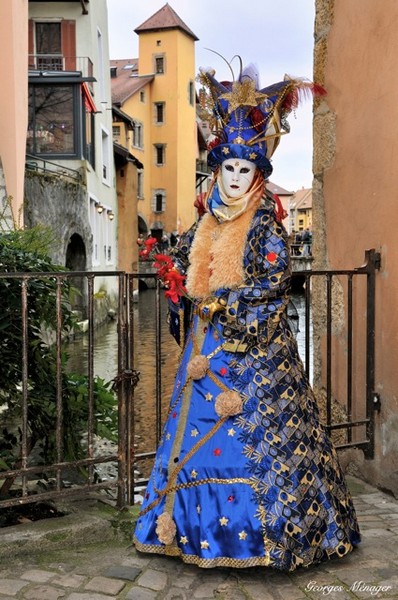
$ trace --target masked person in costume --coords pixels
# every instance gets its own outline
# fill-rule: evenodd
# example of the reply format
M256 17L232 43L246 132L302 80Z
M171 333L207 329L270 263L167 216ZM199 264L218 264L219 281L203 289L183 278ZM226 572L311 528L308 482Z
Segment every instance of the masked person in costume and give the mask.
M218 83L213 70L201 70L199 79L209 91L208 97L213 116L214 139L207 160L215 174L205 202L206 213L181 240L174 254L173 271L184 277L187 294L194 304L186 333L183 329L186 298L174 298L175 317L183 352L161 440L135 531L135 545L139 551L178 556L184 561L203 567L227 566L232 567L267 566L286 571L348 554L360 540L355 512L333 445L320 421L317 405L287 319L291 270L287 234L281 222L284 215L278 202L266 193L265 183L272 171L270 159L283 133L288 131L287 114L296 107L302 93L324 93L311 82L289 78L260 90L252 66L231 82Z

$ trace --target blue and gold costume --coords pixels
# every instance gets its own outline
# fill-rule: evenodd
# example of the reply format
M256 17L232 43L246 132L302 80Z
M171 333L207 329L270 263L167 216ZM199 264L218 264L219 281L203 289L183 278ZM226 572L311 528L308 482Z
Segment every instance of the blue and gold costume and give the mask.
M234 289L219 289L214 293L225 308L208 321L194 315L187 338L160 446L135 532L135 543L139 550L180 556L184 561L204 567L222 566L243 567L261 565L290 570L347 554L360 539L354 508L330 440L319 420L317 405L300 359L295 339L289 327L286 314L290 277L289 253L284 230L275 220L273 202L263 200L250 223L243 257L244 281ZM235 391L241 399L239 413L228 416L216 407L217 399L228 391ZM187 268L188 245L183 243L176 259L181 272ZM190 366L196 356L207 357L205 372L195 372ZM203 218L214 221L214 228L222 228L210 214Z
M264 180L272 171L270 159L284 130L288 132L287 114L296 106L300 90L322 91L313 84L286 77L283 81L258 91L252 67L242 72L238 81L218 83L212 70L201 72L201 83L208 87L214 135L207 161L215 173L206 201L207 214L184 236L174 259L177 270L186 276L186 287L195 307L186 335L183 331L185 298L171 315L171 326L184 348L162 437L135 532L135 543L138 550L177 556L201 567L227 566L232 567L269 566L286 571L347 554L361 540L354 509L331 441L319 419L318 408L287 319L291 270L287 237L273 199L264 195ZM250 188L237 197L223 194L219 169L227 158L237 170L242 163L252 162L258 167Z

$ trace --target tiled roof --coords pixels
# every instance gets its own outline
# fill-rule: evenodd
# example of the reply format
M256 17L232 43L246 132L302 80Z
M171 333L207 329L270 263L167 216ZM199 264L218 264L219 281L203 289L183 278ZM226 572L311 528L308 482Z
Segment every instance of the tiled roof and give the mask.
M269 180L266 184L266 188L271 192L278 195L279 196L292 196L293 192L287 190L270 181Z
M143 32L173 29L180 29L196 41L199 39L171 7L167 2L163 7L133 31L138 34Z
M138 77L138 59L130 59L110 60L110 67L116 67L116 77L111 77L111 81L112 103L116 104L123 105L125 101L145 86L145 85L153 80L153 76L148 76Z
M300 209L304 210L305 209L312 208L312 188L302 188L294 193L290 203L290 209Z

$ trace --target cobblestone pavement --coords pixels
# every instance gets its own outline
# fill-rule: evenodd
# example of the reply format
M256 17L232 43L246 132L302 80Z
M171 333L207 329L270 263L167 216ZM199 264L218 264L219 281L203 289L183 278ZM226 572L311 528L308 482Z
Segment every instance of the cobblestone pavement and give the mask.
M265 568L229 569L203 569L182 563L179 559L137 553L126 541L114 540L43 552L31 550L15 557L2 557L0 567L0 600L112 600L294 600L317 599L342 600L372 598L398 600L398 502L391 497L349 476L348 481L353 494L363 537L361 545L347 557L304 570L283 574Z

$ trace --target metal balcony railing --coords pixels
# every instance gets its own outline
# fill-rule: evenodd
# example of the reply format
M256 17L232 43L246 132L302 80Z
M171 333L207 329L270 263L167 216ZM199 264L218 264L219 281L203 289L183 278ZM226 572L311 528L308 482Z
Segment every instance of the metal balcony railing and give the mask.
M28 64L29 70L38 71L57 71L61 72L66 71L80 71L83 77L93 77L93 63L89 57L80 57L74 56L70 57L66 57L60 54L31 54L28 58Z

